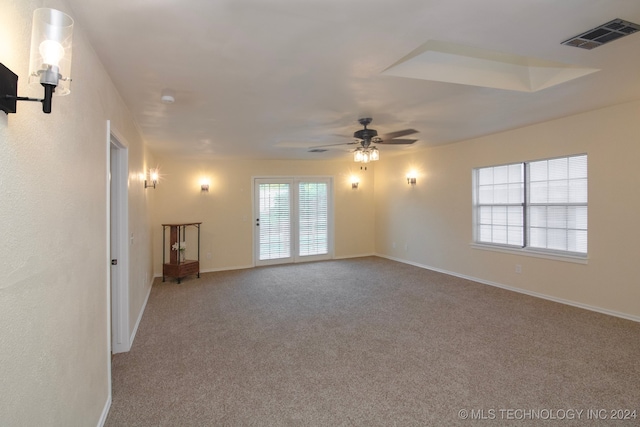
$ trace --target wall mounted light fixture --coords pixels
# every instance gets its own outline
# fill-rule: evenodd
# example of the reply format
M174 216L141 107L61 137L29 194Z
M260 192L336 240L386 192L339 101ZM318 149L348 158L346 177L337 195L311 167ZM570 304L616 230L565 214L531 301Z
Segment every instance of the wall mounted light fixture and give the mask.
M208 192L209 190L209 184L205 183L201 184L201 191L204 192Z
M155 169L149 169L149 178L151 182L151 184L148 183L147 179L145 179L144 184L144 188L156 188L156 185L158 181L159 175L157 168Z
M356 176L352 176L351 179L351 185L352 189L358 189L359 184L359 180L358 179Z
M414 171L411 171L407 176L407 184L414 185L416 185L417 181L416 174Z
M71 80L69 74L71 68L73 19L64 13L54 9L41 8L35 10L33 16L29 75L29 82L39 84L44 87L44 99L17 96L17 86L18 76L5 66L0 63L0 109L6 113L15 113L17 101L34 101L43 103L43 113L51 113L52 94L62 96L70 93L69 86Z

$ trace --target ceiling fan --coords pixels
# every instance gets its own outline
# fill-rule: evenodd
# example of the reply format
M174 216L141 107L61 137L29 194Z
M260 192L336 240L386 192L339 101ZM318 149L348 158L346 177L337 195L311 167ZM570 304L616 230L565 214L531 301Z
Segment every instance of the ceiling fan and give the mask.
M418 139L400 139L400 137L406 136L418 133L418 131L413 129L406 129L388 133L378 137L378 132L374 129L366 128L372 122L372 118L361 118L358 121L364 128L353 133L354 140L346 143L332 144L310 147L309 151L312 152L324 151L322 147L336 146L341 145L361 145L354 150L354 161L366 163L370 161L374 161L379 159L379 153L377 147L370 145L373 144L406 145L415 143Z

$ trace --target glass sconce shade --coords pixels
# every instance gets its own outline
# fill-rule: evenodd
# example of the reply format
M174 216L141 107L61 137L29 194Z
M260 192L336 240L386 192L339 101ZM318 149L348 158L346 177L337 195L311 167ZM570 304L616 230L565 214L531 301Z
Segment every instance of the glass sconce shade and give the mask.
M144 188L153 188L155 189L159 179L159 173L157 168L153 169L149 169L149 181L145 179L144 182ZM148 182L150 181L151 183Z
M41 8L35 11L33 16L29 78L30 83L55 86L54 94L63 96L70 93L69 85L72 54L72 35L74 22L72 18L64 13L55 9Z

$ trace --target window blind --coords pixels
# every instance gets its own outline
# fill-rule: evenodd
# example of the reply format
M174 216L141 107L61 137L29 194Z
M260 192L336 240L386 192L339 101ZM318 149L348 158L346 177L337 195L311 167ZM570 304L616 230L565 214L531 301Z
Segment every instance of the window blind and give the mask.
M328 231L329 227L328 214L328 185L324 182L298 182L298 189L299 239L299 256L319 255L328 253Z
M291 207L290 184L260 184L259 189L259 200L260 217L259 231L260 246L259 260L265 260L291 257Z
M587 155L529 162L528 185L529 189L528 198L528 214L530 223L528 239L530 247L587 254Z
M582 255L587 253L587 233L588 187L587 154L566 157L474 169L475 242L562 252Z
M477 224L478 230L477 241L489 243L511 245L522 247L524 243L523 223L524 207L524 169L523 164L507 165L478 169L477 178Z

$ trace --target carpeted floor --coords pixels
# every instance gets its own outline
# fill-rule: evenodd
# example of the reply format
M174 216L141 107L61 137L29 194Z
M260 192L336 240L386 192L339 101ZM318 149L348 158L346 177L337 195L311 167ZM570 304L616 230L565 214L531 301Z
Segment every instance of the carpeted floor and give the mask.
M156 280L131 352L113 357L113 400L106 426L419 426L640 425L640 324L503 290L380 258L362 258L204 274L199 278L186 278L181 284ZM613 422L615 415L631 419Z

